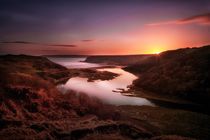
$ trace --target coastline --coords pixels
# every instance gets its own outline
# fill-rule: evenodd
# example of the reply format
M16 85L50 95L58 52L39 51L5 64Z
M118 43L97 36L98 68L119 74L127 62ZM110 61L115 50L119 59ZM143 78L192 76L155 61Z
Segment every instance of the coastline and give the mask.
M161 107L137 106L118 106L108 105L103 103L97 99L88 97L86 94L77 94L72 91L67 94L61 94L56 88L57 82L66 77L73 77L79 73L82 76L88 76L93 80L102 78L93 70L94 75L89 74L89 70L80 71L76 73L76 69L72 71L54 63L45 58L28 56L3 56L0 58L1 74L0 72L2 78L0 82L1 86L0 107L0 136L4 137L24 139L31 139L32 136L35 139L56 139L61 138L65 139L70 138L77 139L88 138L107 138L114 135L117 139L135 139L139 138L146 139L163 139L166 137L183 140L197 138L207 139L209 136L210 116L199 113L178 109L172 109ZM107 73L104 73L103 79L113 78L113 74Z

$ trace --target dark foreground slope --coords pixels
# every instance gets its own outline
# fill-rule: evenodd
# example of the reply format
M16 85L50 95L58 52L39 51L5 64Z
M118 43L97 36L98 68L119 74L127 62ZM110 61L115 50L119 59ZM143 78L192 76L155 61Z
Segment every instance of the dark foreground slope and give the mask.
M135 88L140 90L142 89L156 93L163 96L178 97L184 99L190 100L191 101L209 106L210 94L210 46L206 46L198 48L191 48L181 49L169 51L164 52L159 55L155 56L149 60L142 63L137 64L124 68L127 70L135 73L140 74L139 79L134 82Z
M134 126L128 121L120 121L120 116L114 106L105 105L97 99L91 98L83 94L77 94L73 92L62 94L56 89L56 84L64 81L71 76L71 72L66 68L56 64L43 57L39 57L20 55L18 56L10 55L0 57L0 134L0 139L69 139L123 139L146 138L150 138L155 135L148 130L140 126Z
M107 64L122 65L128 65L135 64L135 63L143 61L149 58L154 55L126 55L118 56L106 55L102 56L103 55L99 56L91 56L87 57L86 62L95 63L103 63Z
M118 116L113 109L113 107L106 106L98 100L87 96L83 94L78 95L73 92L70 92L64 95L60 93L56 88L56 84L71 76L69 72L66 68L56 64L43 57L39 57L20 55L18 56L9 55L0 57L0 109L0 139L62 139L66 138L73 139L77 139L88 134L90 130L99 129L106 131L110 127L114 127L120 125L113 122L115 121L104 121L108 119L112 120L118 118Z
M71 91L65 94L61 94L56 88L57 83L65 82L67 78L72 77L72 71L54 63L43 57L38 57L21 55L17 56L12 55L0 56L0 139L16 140L45 139L66 139L101 140L113 139L124 140L137 139L166 140L189 140L184 137L190 137L204 139L208 139L209 135L210 118L209 116L192 112L179 110L171 110L163 108L128 106L115 107L117 106L106 105L97 99L89 97L82 93L78 94Z

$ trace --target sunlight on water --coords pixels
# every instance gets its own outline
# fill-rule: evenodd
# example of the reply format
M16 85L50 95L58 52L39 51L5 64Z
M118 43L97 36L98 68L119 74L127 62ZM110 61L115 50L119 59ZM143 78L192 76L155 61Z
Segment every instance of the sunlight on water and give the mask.
M93 82L88 82L88 78L75 77L68 80L66 84L58 86L59 90L60 90L65 93L65 92L69 90L73 90L78 92L82 92L87 94L90 96L94 96L104 101L104 102L116 105L144 105L155 106L151 102L146 99L137 97L133 97L125 96L121 95L121 93L117 93L118 89L122 89L127 90L128 88L127 86L131 85L133 80L135 80L137 77L134 75L121 69L122 68L107 68L103 69L97 69L100 71L107 71L119 74L121 75L112 80L104 80L106 81L97 80Z
M58 85L58 89L62 92L65 93L69 90L73 90L79 92L85 93L89 95L89 96L93 96L98 98L107 103L113 104L116 105L146 105L153 106L155 105L148 100L143 98L137 97L124 96L118 91L126 91L130 88L127 87L132 84L132 83L137 77L131 73L127 72L120 68L99 68L105 65L90 63L82 62L86 59L85 57L69 58L48 57L48 60L49 59L54 62L64 66L68 68L87 68L98 67L97 71L107 71L119 74L119 76L111 80L107 80L103 81L101 80L97 80L89 83L87 78L75 77L69 79L66 83L62 85Z

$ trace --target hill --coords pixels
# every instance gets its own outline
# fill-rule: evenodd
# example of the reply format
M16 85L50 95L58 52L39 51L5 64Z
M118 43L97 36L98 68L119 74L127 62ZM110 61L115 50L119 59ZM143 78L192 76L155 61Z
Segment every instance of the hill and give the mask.
M64 82L71 77L72 72L66 68L50 61L44 57L21 55L7 55L5 56L0 56L0 133L0 137L2 140L15 139L28 140L33 139L37 140L44 139L75 139L73 140L82 139L124 139L126 140L140 138L150 138L156 136L149 130L153 128L147 129L140 125L135 126L126 119L122 121L120 115L116 106L107 105L95 98L87 96L86 94L70 91L64 94L59 92L55 86L59 83ZM95 74L91 74L95 80L94 75Z
M63 139L68 138L75 139L82 138L91 132L88 131L95 129L100 129L105 131L111 127L115 127L119 124L114 123L114 121L105 121L108 119L113 120L119 116L109 105L105 105L97 99L91 98L84 94L78 94L71 91L66 94L62 94L57 90L56 85L61 82L64 82L72 76L68 69L50 61L46 57L41 57L22 55L7 55L5 56L0 56L0 129L0 139Z
M131 65L148 59L153 55L106 55L102 56L104 55L100 55L98 56L90 56L86 58L85 62L94 63L103 63L107 64L120 65Z
M50 61L46 57L41 57L22 55L7 55L5 56L0 56L0 137L2 140L15 139L28 140L32 139L34 140L47 139L51 140L58 139L71 139L76 140L81 139L85 140L92 139L111 139L115 140L118 139L122 140L141 139L162 140L167 139L171 140L175 139L184 140L192 139L187 137L206 139L209 139L209 123L210 117L206 115L188 111L178 110L173 110L159 107L135 106L114 106L105 104L97 99L86 95L82 93L75 93L74 91L70 91L64 94L60 93L56 88L57 84L64 82L77 73L81 73L83 77L89 72L91 77L90 80L98 79L98 76L94 70L84 70L80 71L74 70L73 71ZM102 75L102 79L107 79L107 77L103 77L108 73L98 73Z
M168 96L172 97L173 96L188 100L205 105L209 105L210 93L210 46L206 46L198 48L189 48L167 51L163 52L160 54L152 57L146 61L126 67L125 70L138 74L139 78L134 82L134 87L139 90L143 89L144 90L156 93L163 96Z

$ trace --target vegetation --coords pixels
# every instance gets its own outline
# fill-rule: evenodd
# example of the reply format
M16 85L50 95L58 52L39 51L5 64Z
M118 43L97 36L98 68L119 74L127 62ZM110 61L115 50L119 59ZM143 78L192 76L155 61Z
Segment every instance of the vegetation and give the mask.
M141 75L139 77L134 83L135 88L139 90L143 89L152 92L165 96L172 96L177 97L189 100L198 103L202 104L209 105L210 93L210 87L209 83L210 79L210 46L206 46L199 48L189 48L163 52L159 55L151 57L150 60L145 61L125 68L127 70Z
M86 62L95 63L113 64L114 65L129 65L134 64L138 62L144 61L148 59L152 56L154 55L126 55L118 56L106 55L108 56L104 55L106 56L91 56L87 57Z
M72 76L76 76L86 78L88 78L88 82L92 82L96 80L111 80L117 77L118 76L120 75L118 74L106 71L99 71L93 68L94 69L88 68L90 69L86 69L82 68L83 69L70 69L69 71Z
M144 125L146 128L150 127L150 131L153 131L160 134L157 134L162 136L158 138L154 138L152 139L163 140L171 140L169 139L176 140L183 139L183 137L179 138L178 136L165 136L168 135L176 135L198 139L204 140L205 139L209 139L210 125L210 116L189 111L186 111L178 109L171 109L159 107L139 106L121 106L120 109L122 116L126 115L130 117L132 122L136 124L140 123L140 125Z
M119 119L120 115L116 112L114 107L104 104L97 99L88 97L87 95L70 91L66 94L60 94L55 85L62 79L70 76L70 72L66 68L56 64L43 57L37 57L21 55L18 56L8 55L0 57L0 72L1 76L0 85L0 138L11 139L55 139L58 133L65 131L70 131L82 126L80 122L86 122L89 127L95 127L95 125L108 119L113 120ZM58 136L61 138L65 136Z
M77 71L72 69L72 71L54 63L43 57L39 57L22 55L16 56L12 55L0 56L0 73L1 77L0 82L0 138L3 139L84 139L120 139L124 140L139 139L163 140L167 139L171 140L175 139L184 140L192 139L188 137L208 139L209 135L209 127L210 117L207 115L180 110L175 110L156 107L120 106L114 106L105 104L96 98L90 97L82 93L76 93L73 91L63 94L58 91L56 87L58 83L63 82L74 75ZM89 72L92 81L100 77L101 74L103 79L111 78L116 75L109 73L97 73L93 70L78 70L80 76L86 77Z

